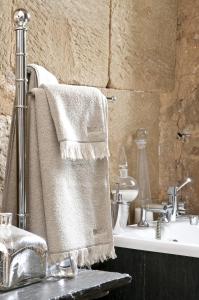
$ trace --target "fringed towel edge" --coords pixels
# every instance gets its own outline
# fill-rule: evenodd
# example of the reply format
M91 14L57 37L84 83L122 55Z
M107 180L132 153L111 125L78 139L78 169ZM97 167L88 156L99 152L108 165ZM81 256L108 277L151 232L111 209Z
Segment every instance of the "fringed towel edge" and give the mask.
M88 160L93 160L106 158L110 156L109 150L108 147L107 142L87 142L83 143L74 141L61 141L60 144L61 158L64 160L68 159L75 160L81 159Z
M62 253L50 254L49 252L48 260L48 264L51 265L58 263L70 256L72 256L79 267L88 266L98 262L102 262L108 259L115 259L116 257L114 246L109 244L105 244L101 245L97 245L86 248L64 252Z

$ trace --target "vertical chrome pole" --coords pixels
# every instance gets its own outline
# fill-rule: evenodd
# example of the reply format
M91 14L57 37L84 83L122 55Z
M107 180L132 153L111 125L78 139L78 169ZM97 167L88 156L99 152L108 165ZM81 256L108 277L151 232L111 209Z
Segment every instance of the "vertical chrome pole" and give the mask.
M27 79L26 56L26 26L29 20L29 15L26 10L22 9L17 9L14 14L14 18L16 35L16 67L15 65L16 73L15 71L16 79L16 130L17 164L17 190L18 212L18 227L25 229L26 227L26 169L26 115L27 105L26 101L27 91Z

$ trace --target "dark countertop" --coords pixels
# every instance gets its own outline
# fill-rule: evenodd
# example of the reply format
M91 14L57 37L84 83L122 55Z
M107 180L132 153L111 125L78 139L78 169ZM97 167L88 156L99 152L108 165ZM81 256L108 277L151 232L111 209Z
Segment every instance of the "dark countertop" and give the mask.
M128 284L131 280L131 277L127 274L122 274L113 272L109 272L93 270L81 270L76 278L70 279L51 279L47 280L14 290L4 293L0 293L0 299L5 300L64 300L73 299L77 300L82 299L82 300L97 299L102 296L107 294L109 290Z

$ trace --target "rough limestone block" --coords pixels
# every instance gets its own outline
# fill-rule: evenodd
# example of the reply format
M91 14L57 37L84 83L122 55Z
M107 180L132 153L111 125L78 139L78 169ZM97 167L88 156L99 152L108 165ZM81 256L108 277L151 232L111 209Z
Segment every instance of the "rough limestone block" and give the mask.
M194 19L192 18L198 16L199 7L199 3L198 0L188 0L190 1L184 0L178 0L178 15L181 14L185 15L184 16L183 21L187 20L188 19Z
M13 73L8 71L4 74L0 74L0 114L9 115L12 113L13 103L15 96L15 78Z
M176 153L176 138L178 130L177 124L178 120L178 112L177 99L176 101L177 95L176 89L172 93L162 94L160 97L160 107L159 126L160 130L159 143L159 179L160 199L163 201L167 200L167 193L168 187L175 184L177 179L176 172L176 157L179 157Z
M193 180L192 184L183 189L182 196L186 203L189 213L199 214L199 205L198 198L199 192L198 181L199 173L198 169L199 157L199 112L198 108L199 94L199 57L198 53L199 43L199 34L198 30L199 20L198 13L199 5L198 1L192 0L188 1L184 0L178 1L178 25L177 40L176 63L176 81L174 93L167 94L161 96L160 123L160 160L159 158L160 194L162 199L169 185L174 185L179 181L183 180L187 176L191 176ZM191 137L186 139L184 142L176 139L177 131L183 132L184 131L191 133Z
M159 124L158 126L159 118L159 96L155 93L131 92L131 91L108 89L104 89L103 91L107 96L115 95L118 100L114 103L109 103L109 143L111 156L110 157L110 176L111 182L114 182L114 177L118 175L119 150L122 144L124 145L127 153L129 168L129 173L136 178L137 152L137 148L134 139L135 132L139 128L146 128L149 134L148 143L148 154L150 178L152 194L153 198L157 199L158 195L158 188L159 184L158 175L159 171L158 156Z
M199 189L198 182L199 174L199 170L198 166L199 162L199 108L198 104L199 98L199 80L198 76L191 75L180 77L179 91L180 99L182 99L183 105L181 113L181 118L184 122L183 127L191 133L191 137L184 143L183 148L182 156L183 160L183 168L182 177L189 176L193 177L193 182L190 188L187 186L187 194L188 206L191 211L195 213L199 213L199 205L198 201Z
M188 75L177 78L175 91L169 94L161 95L160 121L159 125L160 129L160 146L159 169L160 197L163 201L167 194L168 186L174 185L182 181L185 177L189 176L193 178L193 183L185 188L182 192L183 199L185 200L189 212L195 213L199 213L198 197L199 193L198 181L199 173L198 165L199 161L199 110L198 106L199 94L199 80L197 76L193 75ZM177 140L177 132L182 132L185 131L191 133L191 137L183 141Z
M5 172L6 164L7 149L8 145L9 135L11 120L10 116L5 116L1 115L0 118L0 193L2 192L3 188Z
M0 113L7 114L11 112L12 108L12 104L14 89L13 73L11 69L11 65L10 60L12 50L11 45L11 41L14 34L12 24L12 0L6 0L8 1L3 0L0 4L0 42L1 40L0 47Z
M182 157L183 167L181 173L183 177L188 175L193 178L193 183L185 189L183 195L186 200L189 211L190 213L199 214L199 204L198 200L199 192L198 180L199 176L199 170L198 166L199 162L199 111L198 107L199 95L199 40L199 33L198 29L199 23L199 2L196 0L185 1L187 0L180 0L178 6L179 9L178 14L178 36L179 40L177 50L177 77L176 81L179 86L179 98L182 99L183 106L180 114L180 118L182 121L182 128L188 129L192 136L184 143L182 151Z
M32 1L18 0L14 0L14 8L23 7L27 9L31 15L31 19L27 36L28 46L28 63L34 63L41 64L56 75L62 81L68 83L85 85L100 86L102 87L107 85L108 77L109 36L109 1L104 0L96 1L91 0L83 1L79 1L71 0L67 1L63 0L56 1L52 0L46 0L42 1L38 0Z
M175 55L176 26L177 20L177 9L176 0L168 0L164 1L156 0L146 0L142 1L138 0L112 0L112 7L111 34L110 79L109 86L114 88L140 90L146 91L153 90L170 90L174 87Z
M177 76L178 77L191 74L198 74L199 72L199 28L199 15L194 16L194 11L196 14L195 7L189 10L191 15L187 14L187 10L182 10L182 6L178 15L178 31L176 60Z
M3 74L10 69L10 65L11 45L11 41L12 23L11 18L12 20L12 0L2 0L0 4L0 38L1 42L0 51L0 73Z

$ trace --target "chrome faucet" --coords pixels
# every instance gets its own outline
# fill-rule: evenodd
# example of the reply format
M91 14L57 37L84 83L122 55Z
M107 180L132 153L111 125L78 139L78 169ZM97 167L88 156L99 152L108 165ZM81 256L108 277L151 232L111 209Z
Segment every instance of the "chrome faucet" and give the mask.
M171 204L151 204L146 208L142 208L142 210L141 211L145 213L141 216L145 218L142 220L141 218L141 222L138 223L138 226L143 227L148 227L149 225L146 219L146 215L147 211L150 211L154 213L158 213L159 215L157 220L156 227L155 238L160 240L161 239L162 229L162 223L166 223L170 222L173 208ZM142 224L141 226L139 225Z
M179 187L177 186L173 186L169 187L168 192L169 200L169 204L171 204L173 208L172 210L171 221L176 221L176 217L178 214L178 192L186 185L192 181L193 180L189 177L188 177L185 182L182 183Z
M152 204L148 204L145 208L144 205L141 209L141 218L139 222L138 221L138 226L141 227L148 227L149 225L148 221L147 220L147 212L149 211L151 212L160 214L161 221L168 222L171 220L172 209L173 209L172 205L168 204L156 204L150 203Z
M186 185L192 181L192 179L188 177L180 186L173 186L169 187L168 192L169 199L168 203L162 204L149 204L146 206L142 206L141 209L141 216L140 220L137 225L140 227L148 227L149 225L148 221L147 220L147 211L150 211L154 213L158 213L159 215L158 220L157 218L156 233L156 239L161 239L161 231L162 223L166 222L175 221L178 214L185 214L184 203L180 202L178 202L178 192Z

